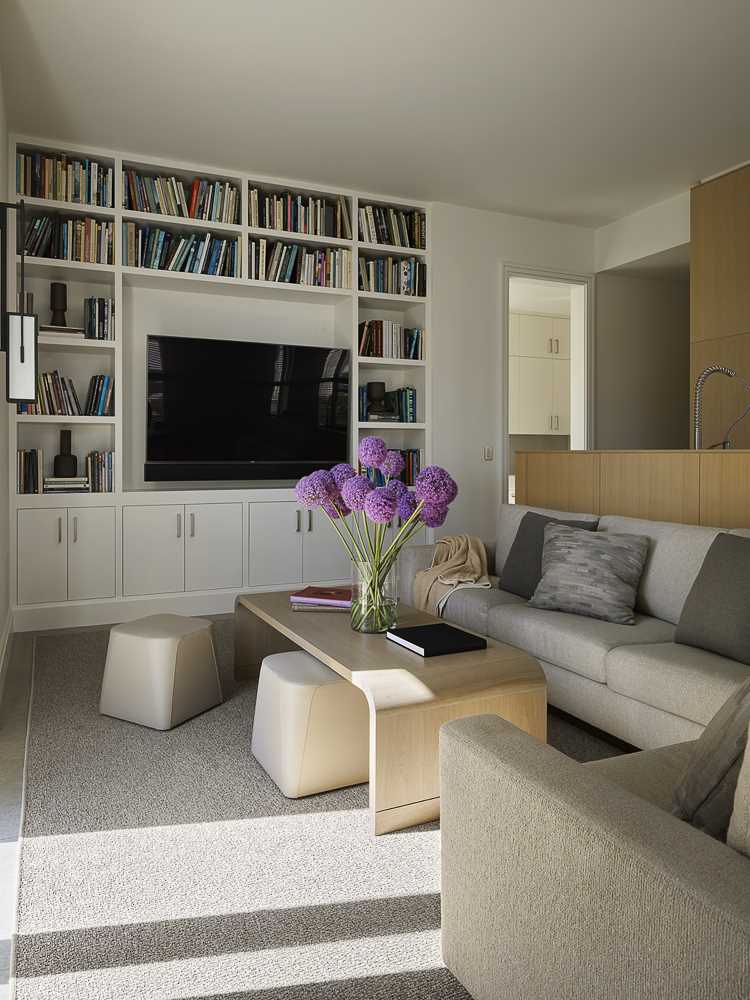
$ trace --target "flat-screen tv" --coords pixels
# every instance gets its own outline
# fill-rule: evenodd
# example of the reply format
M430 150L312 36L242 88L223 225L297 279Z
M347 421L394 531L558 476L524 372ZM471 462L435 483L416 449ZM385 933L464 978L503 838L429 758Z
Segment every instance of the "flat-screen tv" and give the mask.
M348 460L350 359L348 350L332 348L168 336L147 337L147 436L144 475L145 481L198 481L295 479L314 470Z

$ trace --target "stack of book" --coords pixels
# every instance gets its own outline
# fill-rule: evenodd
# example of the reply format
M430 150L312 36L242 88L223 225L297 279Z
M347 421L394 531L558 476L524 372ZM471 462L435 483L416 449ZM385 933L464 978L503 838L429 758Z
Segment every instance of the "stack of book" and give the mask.
M47 415L80 415L82 412L75 388L71 380L60 375L59 371L55 370L51 372L42 372L37 374L37 397L35 403L23 403L17 404L17 412L22 414Z
M128 266L218 276L239 277L240 269L239 241L235 238L230 239L213 236L209 233L195 233L187 234L171 233L158 227L141 226L127 221L123 226L123 261Z
M359 207L359 222L360 240L365 242L419 249L426 249L426 218L424 212L417 210L409 210L373 205L364 205Z
M39 152L17 153L16 160L16 191L22 196L56 200L107 207L113 207L113 169L90 159L70 159L64 154L48 154Z
M91 493L112 493L114 476L113 468L114 462L114 453L110 451L92 451L86 457L86 471Z
M17 454L17 471L16 486L18 494L42 494L44 459L42 449L32 449L28 450L18 449Z
M364 422L392 422L413 423L417 422L417 396L416 389L411 386L402 387L392 391L386 391L384 399L384 411L371 412L369 408L368 384L359 386L359 421Z
M272 229L310 235L350 239L352 235L348 201L345 197L339 196L335 204L323 198L292 192L270 192L257 188L251 188L249 192L249 223L251 227Z
M352 254L350 250L335 248L314 249L303 245L261 240L250 240L250 277L255 279L302 285L333 288L351 288L352 274Z
M364 291L412 296L426 296L426 266L424 260L413 257L385 257L367 258L359 256L359 267L360 289Z
M422 452L418 449L401 449L400 453L405 463L405 469L398 478L408 486L414 486L416 477L422 468ZM359 474L366 475L375 486L383 486L385 483L385 477L379 470L364 467L360 462L359 467Z
M406 328L393 321L385 320L369 320L359 323L359 355L364 357L423 360L423 330L419 328Z
M81 340L86 339L86 333L82 327L56 326L39 324L39 333L53 337L62 337L71 339L77 339Z
M82 415L105 416L114 416L114 379L109 375L100 375L91 376L84 410Z
M89 339L106 340L111 341L115 339L114 308L114 300L110 298L96 297L89 297L84 300L84 327L85 337Z
M44 494L89 493L89 482L88 477L84 476L80 477L56 477L45 477L43 490Z
M238 223L240 196L238 188L228 182L214 181L197 178L193 180L188 195L184 182L176 176L153 176L142 174L131 168L123 169L123 197L125 209L179 217L226 223Z
M25 243L25 253L30 256L90 263L112 264L113 258L114 222L89 218L67 218L57 215L42 215L33 219L27 228Z
M350 612L352 600L351 588L343 587L332 587L332 588L309 586L300 591L290 594L290 606L293 611L341 612L346 613Z

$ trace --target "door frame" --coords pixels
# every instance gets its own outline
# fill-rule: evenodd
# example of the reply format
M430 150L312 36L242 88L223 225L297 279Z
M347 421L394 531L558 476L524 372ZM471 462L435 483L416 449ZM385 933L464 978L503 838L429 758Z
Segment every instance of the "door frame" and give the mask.
M500 283L501 297L500 349L502 404L500 410L500 438L502 451L500 463L500 503L507 503L507 485L510 467L508 412L509 384L509 286L511 278L522 277L584 286L586 290L585 303L585 379L586 383L585 408L585 448L590 451L595 445L595 275L542 268L508 262L501 262L501 279Z

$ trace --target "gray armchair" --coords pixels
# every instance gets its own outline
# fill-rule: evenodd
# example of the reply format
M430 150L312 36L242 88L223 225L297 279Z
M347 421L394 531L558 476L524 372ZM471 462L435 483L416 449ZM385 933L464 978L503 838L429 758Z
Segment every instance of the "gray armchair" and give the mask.
M495 716L479 716L448 723L441 731L442 936L445 963L476 1000L746 1000L750 997L750 860L669 814L672 786L691 744L681 744L582 766Z

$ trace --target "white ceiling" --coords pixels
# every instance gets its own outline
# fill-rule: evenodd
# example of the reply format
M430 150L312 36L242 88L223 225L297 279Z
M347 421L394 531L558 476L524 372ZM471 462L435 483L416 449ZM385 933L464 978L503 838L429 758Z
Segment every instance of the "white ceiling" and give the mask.
M509 311L514 312L564 316L570 316L570 285L557 282L519 277L512 277L509 282Z
M0 52L11 126L18 131L374 191L599 225L686 189L696 180L750 159L750 103L747 98L750 7L746 0L570 0L378 0L276 0L51 0L0 0Z

